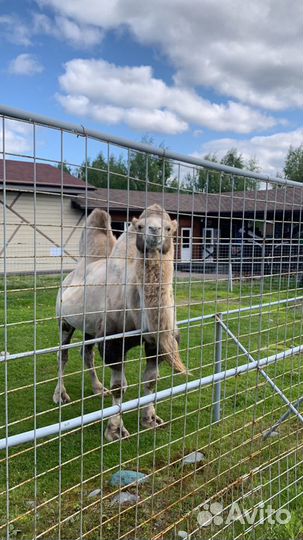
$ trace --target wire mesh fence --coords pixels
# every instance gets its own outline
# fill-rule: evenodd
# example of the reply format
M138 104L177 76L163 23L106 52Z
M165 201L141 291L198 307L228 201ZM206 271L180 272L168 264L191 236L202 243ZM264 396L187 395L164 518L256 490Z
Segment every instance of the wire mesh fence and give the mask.
M0 386L0 537L76 539L277 538L296 537L302 527L302 377L303 250L301 224L303 188L297 183L228 167L131 142L26 113L1 108L1 197L3 234L0 255L2 320L1 325ZM25 138L19 150L11 146L10 132L17 121Z

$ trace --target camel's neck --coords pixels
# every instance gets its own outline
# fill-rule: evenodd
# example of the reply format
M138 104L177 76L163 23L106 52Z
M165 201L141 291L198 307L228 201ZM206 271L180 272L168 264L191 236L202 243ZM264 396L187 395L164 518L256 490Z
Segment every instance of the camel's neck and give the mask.
M136 274L143 294L145 306L166 305L167 303L167 298L172 294L173 270L173 253L171 249L167 254L162 255L158 252L146 257L141 256L137 260L137 270Z

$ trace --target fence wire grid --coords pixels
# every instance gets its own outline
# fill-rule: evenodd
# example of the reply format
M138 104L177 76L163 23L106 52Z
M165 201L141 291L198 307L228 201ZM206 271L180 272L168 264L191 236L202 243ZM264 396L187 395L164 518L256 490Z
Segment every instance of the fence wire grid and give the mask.
M1 196L3 234L0 249L1 294L0 411L0 538L67 539L186 539L298 538L302 529L302 401L303 232L301 226L303 191L301 184L177 154L31 114L1 107ZM10 143L13 130L21 135L20 149Z

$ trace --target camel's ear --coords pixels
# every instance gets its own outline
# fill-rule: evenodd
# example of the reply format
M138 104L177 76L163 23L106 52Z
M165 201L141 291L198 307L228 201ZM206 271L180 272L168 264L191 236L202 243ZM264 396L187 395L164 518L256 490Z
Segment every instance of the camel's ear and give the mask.
M171 225L173 233L175 234L177 230L177 220L172 220Z
M133 216L132 223L132 224L136 230L136 225L138 221L138 219L134 217Z

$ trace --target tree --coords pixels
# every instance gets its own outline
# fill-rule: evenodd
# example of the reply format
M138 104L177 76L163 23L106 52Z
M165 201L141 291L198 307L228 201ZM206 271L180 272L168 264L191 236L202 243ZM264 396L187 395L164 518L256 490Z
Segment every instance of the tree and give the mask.
M128 174L127 165L122 156L117 156L111 155L108 162L106 160L101 151L96 158L92 162L90 159L80 167L79 176L83 179L87 177L88 183L98 188L127 189L128 185L130 189L136 189L136 184L130 179L128 179Z
M257 189L259 184L257 180L247 177L235 176L223 174L222 183L222 191L226 192L234 190L235 191L241 191ZM249 170L253 172L257 172L260 170L255 158L250 158L247 163L243 158L242 154L238 153L236 148L231 148L233 149L228 150L224 157L221 159L221 163L224 165L241 169L245 169Z
M89 183L99 188L126 189L134 190L163 191L175 191L176 180L173 176L173 167L170 161L162 157L142 152L130 150L128 160L120 156L110 155L108 163L101 151L94 160L89 160L81 165L79 172L79 177L83 179L87 178ZM141 141L148 144L153 144L153 139L145 137Z
M303 182L303 142L301 145L295 148L291 146L289 148L288 153L286 157L283 171L286 178L300 182Z
M117 158L111 155L109 161L108 172L109 170L109 187L113 189L130 189L132 190L136 189L136 184L128 175L128 168L122 156L117 157Z
M195 171L193 175L189 175L186 180L186 183L196 191L211 193L239 191L243 191L246 189L256 189L258 186L258 181L254 179L225 173L207 168L200 168ZM204 156L205 160L240 169L246 169L257 172L259 171L259 167L255 159L250 159L247 163L243 158L242 154L238 153L237 148L230 148L219 162L216 154L208 154Z
M193 189L193 191L199 191L211 193L220 192L220 173L218 172L202 168L194 170L193 174L189 173L185 179L185 184L188 185L189 189ZM218 163L217 155L213 154L208 154L204 156L204 160L215 162L213 163Z
M58 164L57 167L60 171L63 167L63 171L69 174L72 174L72 170L70 166L68 166L66 161L64 161L63 163L62 161L62 165L60 161Z
M182 178L178 180L176 176L167 179L166 182L164 190L165 192L172 193L188 194L188 187Z
M87 180L89 184L93 185L98 188L102 187L106 187L107 177L107 164L104 158L102 153L100 152L96 158L93 162L89 157L86 162L83 162L79 170L78 176L83 180Z
M130 151L130 176L136 183L136 190L161 191L171 188L170 183L173 172L173 167L170 161L162 157L155 155L134 151ZM153 139L146 136L142 138L141 142L152 145L153 143ZM165 149L163 143L160 148Z

